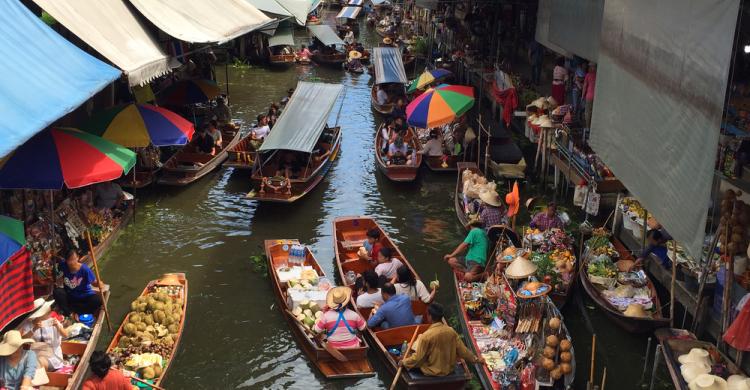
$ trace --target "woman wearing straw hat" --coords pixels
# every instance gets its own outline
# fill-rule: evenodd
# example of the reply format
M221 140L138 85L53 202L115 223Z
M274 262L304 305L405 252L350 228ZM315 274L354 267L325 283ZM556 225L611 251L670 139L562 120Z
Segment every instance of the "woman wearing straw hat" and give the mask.
M492 190L488 190L480 192L479 196L481 203L479 210L479 217L483 223L485 231L488 231L492 226L501 225L507 225L507 217L505 207L496 191Z
M51 317L51 308L55 301L51 300L43 303L39 309L34 312L23 322L19 328L24 337L31 338L36 342L30 347L36 354L40 366L46 368L50 371L55 371L59 369L64 365L63 356L61 345L62 339L68 337L68 333L64 326L56 319Z
M316 321L313 330L316 332L325 332L327 340L330 346L338 349L347 348L357 348L360 344L357 331L361 331L365 329L366 323L358 313L352 310L347 307L351 299L352 290L349 287L342 286L329 289L326 298L326 309L322 316Z
M34 352L25 350L24 345L31 344L35 340L22 338L21 333L17 330L11 330L4 334L0 347L0 388L11 390L29 390L33 389L32 384L37 366L37 360Z
M453 269L463 273L463 279L468 282L480 281L484 276L484 270L487 260L487 254L489 246L489 239L484 229L482 229L483 224L481 219L475 218L469 220L468 225L471 229L465 239L451 253L444 256L444 259ZM458 256L465 252L466 256Z

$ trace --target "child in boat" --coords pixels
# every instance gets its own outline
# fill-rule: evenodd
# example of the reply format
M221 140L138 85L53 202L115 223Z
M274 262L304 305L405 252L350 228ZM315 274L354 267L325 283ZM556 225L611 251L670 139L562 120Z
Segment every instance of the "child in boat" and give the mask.
M375 272L380 276L382 276L389 280L395 279L397 275L397 270L404 265L399 259L392 257L394 252L392 248L382 247L378 255L378 264L375 268Z
M337 349L356 348L360 346L360 341L358 337L358 332L365 329L366 323L358 313L348 308L347 307L351 299L352 290L348 287L341 286L330 289L327 294L326 299L326 309L323 314L315 323L313 327L314 331L320 333L325 332L329 345Z
M365 252L359 255L360 259L365 260L372 262L376 262L382 245L380 242L381 236L380 230L376 228L372 228L367 231L366 235L366 239L363 245L365 249Z

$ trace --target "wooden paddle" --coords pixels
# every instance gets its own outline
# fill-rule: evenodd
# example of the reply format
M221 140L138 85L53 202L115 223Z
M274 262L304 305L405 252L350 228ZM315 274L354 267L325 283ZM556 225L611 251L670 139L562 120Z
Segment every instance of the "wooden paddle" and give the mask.
M409 354L412 346L418 334L419 330L419 325L417 325L412 337L408 345L407 349L402 357L401 362L393 380L388 390L394 390L397 384L399 378L403 369L403 362Z
M87 240L90 251L90 255L93 263L96 277L98 282L103 285L100 276L94 248L89 231L87 229L86 234ZM101 296L102 300L102 305L107 323L110 334L113 330L111 322L109 313L107 307L107 301L104 294L103 288L100 287L99 292Z
M349 361L350 360L337 349L328 344L325 340L322 339L322 335L314 333L308 330L303 326L303 331L319 342L324 349L333 357L337 360L343 362ZM288 314L298 322L300 321L295 318L297 317L288 309L285 309Z
M147 385L155 389L160 390L165 390L165 389L161 387L141 379L134 376L129 377L125 376L125 377ZM110 370L117 371L122 371L115 368L111 367Z

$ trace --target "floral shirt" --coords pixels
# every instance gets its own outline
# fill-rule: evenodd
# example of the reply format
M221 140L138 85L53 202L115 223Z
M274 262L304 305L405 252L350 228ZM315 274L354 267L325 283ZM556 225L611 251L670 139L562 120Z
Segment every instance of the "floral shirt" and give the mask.
M563 229L564 225L561 219L556 215L551 217L545 212L540 212L534 216L530 224L531 228L536 228L545 231L554 228Z

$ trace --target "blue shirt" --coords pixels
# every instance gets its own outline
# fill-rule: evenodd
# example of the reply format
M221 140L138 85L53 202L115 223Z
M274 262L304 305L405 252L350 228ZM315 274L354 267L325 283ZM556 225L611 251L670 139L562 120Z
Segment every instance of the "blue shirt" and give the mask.
M96 281L96 277L90 268L86 264L82 264L79 270L74 273L70 271L66 263L62 262L59 266L64 278L63 281L66 292L74 299L81 299L95 294L91 286Z
M398 294L393 296L379 308L375 314L368 320L367 325L371 328L379 326L385 322L388 328L410 325L414 325L416 322L412 309L411 298L407 295L400 295Z
M667 247L660 245L653 245L655 246L650 246L646 248L641 257L646 258L651 254L655 255L659 260L662 266L667 269L671 269L672 263L668 256Z
M0 377L5 383L5 387L9 390L17 390L25 377L32 379L34 378L37 365L37 359L34 351L25 351L23 356L15 367L11 367L7 357L0 357Z

